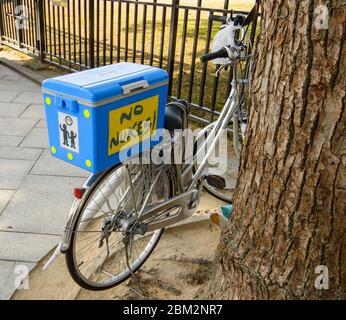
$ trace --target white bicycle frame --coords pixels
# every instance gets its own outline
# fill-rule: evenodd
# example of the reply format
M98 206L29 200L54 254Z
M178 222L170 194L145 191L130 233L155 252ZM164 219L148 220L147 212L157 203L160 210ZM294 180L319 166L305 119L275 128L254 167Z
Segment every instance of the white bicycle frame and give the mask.
M200 133L199 137L203 135L208 130L210 130L207 137L195 154L193 164L186 165L183 170L181 165L172 164L175 168L175 176L178 186L178 194L164 202L153 206L141 213L140 217L138 217L138 222L141 223L153 216L163 216L166 212L175 208L180 208L177 214L162 218L159 222L155 222L148 224L147 231L151 231L163 228L176 223L189 217L194 213L200 198L201 188L197 188L198 182L202 176L208 160L221 136L223 132L228 126L230 120L235 114L239 107L238 92L238 82L236 79L237 61L234 61L232 87L230 94L218 119L213 123L204 128ZM75 225L77 218L75 214L77 208L74 205L71 210L69 218L65 228L65 235L63 239L63 245L62 250L66 250L69 246L71 235L69 230L73 230L73 226ZM113 191L110 184L106 184L99 193L103 195L96 199L100 200L96 205L93 201L85 210L91 213L105 204L106 200L105 195L110 195ZM200 153L208 145L208 150L198 166L196 171L192 176L190 182L187 187L183 187L183 182L187 175L191 175L192 170ZM97 179L96 175L92 175L84 185L84 189L90 189Z
M152 206L141 213L137 221L141 224L152 217L160 217L159 221L147 224L146 232L151 232L174 224L188 218L193 215L199 202L203 181L199 181L207 164L208 159L211 155L223 132L227 128L230 121L236 114L239 108L239 99L237 75L237 70L238 58L232 62L233 66L233 79L231 85L231 90L224 107L218 119L214 122L204 128L197 137L198 140L201 137L208 131L207 137L199 148L194 156L193 163L187 165L183 168L181 164L173 164L178 192L171 198L159 204ZM64 230L61 241L53 254L44 267L45 270L54 260L59 254L67 251L71 244L72 234L78 220L78 216L79 208L85 205L85 199L76 199L71 208ZM93 202L89 204L86 208L88 218L94 217L97 213L98 209L103 207L106 202L106 195L111 195L114 191L111 184L107 183L101 188L99 197L96 195L97 203ZM107 171L101 173L91 175L82 188L86 191L91 190L96 182L109 172ZM208 150L198 166L194 174L192 172L199 154L208 145ZM114 178L124 175L125 168L122 169ZM177 209L175 214L167 216L167 212L176 209ZM184 181L189 176L189 182L185 188ZM233 132L233 136L239 133ZM198 187L198 181L201 182ZM234 125L233 131L236 129ZM185 124L187 119L184 119Z

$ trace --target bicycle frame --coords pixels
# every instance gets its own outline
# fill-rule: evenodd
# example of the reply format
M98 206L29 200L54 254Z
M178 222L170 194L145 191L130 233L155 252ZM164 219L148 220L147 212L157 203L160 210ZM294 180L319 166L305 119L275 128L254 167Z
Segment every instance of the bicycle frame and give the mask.
M239 106L238 83L236 75L237 69L237 61L234 61L233 66L233 76L231 92L219 117L216 121L205 128L199 135L200 137L207 130L212 127L211 131L208 136L194 156L193 163L188 165L181 171L181 164L174 164L175 168L177 183L179 187L179 194L165 202L148 209L138 218L139 222L143 222L148 218L156 215L160 216L160 212L163 214L168 211L177 207L181 208L180 213L175 216L169 216L163 219L159 222L147 225L147 231L151 231L169 226L189 217L194 213L199 201L202 187L196 188L206 166L208 159L212 153L224 130L228 127L229 122L238 110ZM207 145L209 148L206 154L203 158L196 171L192 176L191 180L186 189L183 182L187 175L191 173L199 154Z
M173 164L175 173L174 178L174 182L176 189L173 197L164 202L149 208L143 212L138 218L138 222L141 223L150 218L164 216L158 222L148 223L146 233L172 225L188 218L194 213L199 202L202 186L202 182L198 187L198 183L202 176L208 160L223 132L223 130L227 128L230 121L235 115L239 107L239 99L237 74L238 59L233 62L233 78L231 84L231 90L224 107L218 119L214 122L203 129L197 138L201 136L208 130L212 128L208 136L194 156L192 163L187 165L183 168L182 164ZM78 219L78 209L85 204L83 199L74 202L70 211L67 223L66 223L62 240L58 247L61 252L66 252L71 244L72 231ZM91 189L97 181L103 177L108 171L90 176L82 188L87 191ZM201 150L206 146L210 147L201 161L195 173L191 174ZM113 191L107 184L102 193L107 195ZM185 125L187 122L187 114L186 109L182 108L184 120ZM184 187L184 181L188 175L191 175L190 182ZM167 212L174 209L178 209L176 214L167 216ZM97 204L102 207L102 202Z

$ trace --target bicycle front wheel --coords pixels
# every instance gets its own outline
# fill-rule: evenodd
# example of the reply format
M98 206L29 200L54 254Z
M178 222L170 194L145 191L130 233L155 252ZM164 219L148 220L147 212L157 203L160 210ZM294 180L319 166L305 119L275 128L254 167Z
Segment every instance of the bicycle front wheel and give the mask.
M131 162L119 165L109 170L98 179L93 186L84 196L80 204L77 221L73 231L70 247L66 253L66 261L68 269L73 279L82 287L89 290L104 290L115 286L123 282L133 273L140 268L153 251L161 236L163 229L146 234L144 226L137 223L138 216L148 207L166 200L172 196L173 192L172 182L164 168L151 164L137 164Z

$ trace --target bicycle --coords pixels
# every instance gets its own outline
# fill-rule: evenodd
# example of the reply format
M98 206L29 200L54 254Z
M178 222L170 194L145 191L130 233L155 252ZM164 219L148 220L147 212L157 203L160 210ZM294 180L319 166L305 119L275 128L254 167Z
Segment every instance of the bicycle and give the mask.
M239 93L240 82L237 78L238 64L245 60L251 69L251 57L248 53L248 47L243 44L245 34L234 47L224 46L215 52L202 56L202 62L218 59L227 59L229 63L222 65L218 71L231 64L233 70L232 89L223 109L216 121L205 128L197 135L191 164L186 161L179 163L157 164L153 162L151 153L155 152L160 155L167 145L163 142L148 152L143 152L138 156L98 174L92 175L78 192L77 198L72 206L64 231L62 240L57 250L65 254L68 269L72 277L81 287L91 290L104 290L120 284L136 272L151 254L159 241L165 227L172 225L191 216L197 208L203 187L217 197L229 200L228 196L220 191L220 186L215 186L215 180L205 175L207 163L224 130L231 129L235 147L239 155L241 139L240 127L245 124L243 93ZM179 101L167 103L165 118L165 128L171 133L176 129L186 130L188 126L188 116L185 103ZM247 17L242 19L241 26L245 31L258 14L257 4ZM177 141L172 135L168 142L173 149L180 147L185 152L184 143L178 145ZM207 146L206 153L198 164L196 160ZM227 25L235 21L232 17L223 17ZM249 68L246 74L250 74Z

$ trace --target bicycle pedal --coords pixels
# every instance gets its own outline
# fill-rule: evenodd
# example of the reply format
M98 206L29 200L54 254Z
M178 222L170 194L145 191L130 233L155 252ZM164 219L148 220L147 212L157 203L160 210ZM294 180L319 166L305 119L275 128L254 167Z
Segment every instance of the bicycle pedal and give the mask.
M206 176L205 178L210 186L211 186L217 189L221 190L225 188L226 186L226 182L224 178L220 176L214 175L208 175L210 176Z

